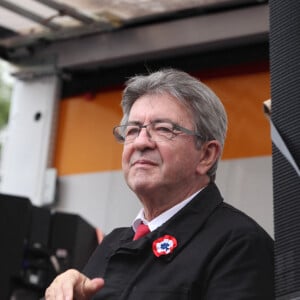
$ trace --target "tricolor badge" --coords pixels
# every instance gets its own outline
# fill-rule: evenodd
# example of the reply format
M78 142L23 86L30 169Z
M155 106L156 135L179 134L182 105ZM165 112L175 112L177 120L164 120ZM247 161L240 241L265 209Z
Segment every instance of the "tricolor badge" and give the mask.
M153 253L158 257L162 255L167 255L173 252L173 251L177 246L177 240L173 237L169 235L165 235L165 236L159 238L154 241L152 245Z

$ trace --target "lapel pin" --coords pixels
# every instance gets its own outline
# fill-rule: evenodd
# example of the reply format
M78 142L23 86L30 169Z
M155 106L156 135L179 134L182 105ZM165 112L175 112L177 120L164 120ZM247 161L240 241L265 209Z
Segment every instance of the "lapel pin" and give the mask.
M162 255L167 255L173 252L173 251L177 246L177 241L173 236L167 235L165 235L153 241L152 248L154 254L158 257Z

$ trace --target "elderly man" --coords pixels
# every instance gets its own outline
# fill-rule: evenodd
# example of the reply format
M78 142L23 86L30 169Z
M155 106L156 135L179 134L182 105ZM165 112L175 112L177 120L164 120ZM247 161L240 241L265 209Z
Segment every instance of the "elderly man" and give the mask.
M82 274L75 270L69 270L57 277L46 291L46 299L79 299L132 300L175 299L219 300L223 299L236 300L273 300L273 241L257 223L243 213L224 202L214 181L226 134L227 118L223 106L217 96L206 86L186 73L171 69L166 69L144 76L136 76L129 80L123 94L122 104L124 115L120 126L115 127L113 132L118 141L124 144L122 159L122 166L127 184L137 196L143 207L130 227L116 229L105 237L92 256Z

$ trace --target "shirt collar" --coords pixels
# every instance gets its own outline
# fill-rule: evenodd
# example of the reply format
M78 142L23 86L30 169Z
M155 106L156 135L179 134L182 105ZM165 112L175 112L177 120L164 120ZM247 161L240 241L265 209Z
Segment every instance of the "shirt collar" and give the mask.
M143 223L149 227L150 231L153 231L167 221L172 217L180 210L190 202L203 188L202 188L186 199L177 204L161 214L152 220L150 222L145 219L144 214L144 210L143 208L141 209L136 217L133 222L132 225L133 230L136 231L137 228L140 223Z

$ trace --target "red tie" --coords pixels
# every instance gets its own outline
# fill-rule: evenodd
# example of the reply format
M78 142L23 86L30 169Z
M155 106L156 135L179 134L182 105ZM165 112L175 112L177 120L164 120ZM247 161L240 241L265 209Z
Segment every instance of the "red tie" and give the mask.
M149 227L146 225L142 223L141 222L139 226L138 226L134 236L133 240L136 240L142 237L148 233L150 232Z

